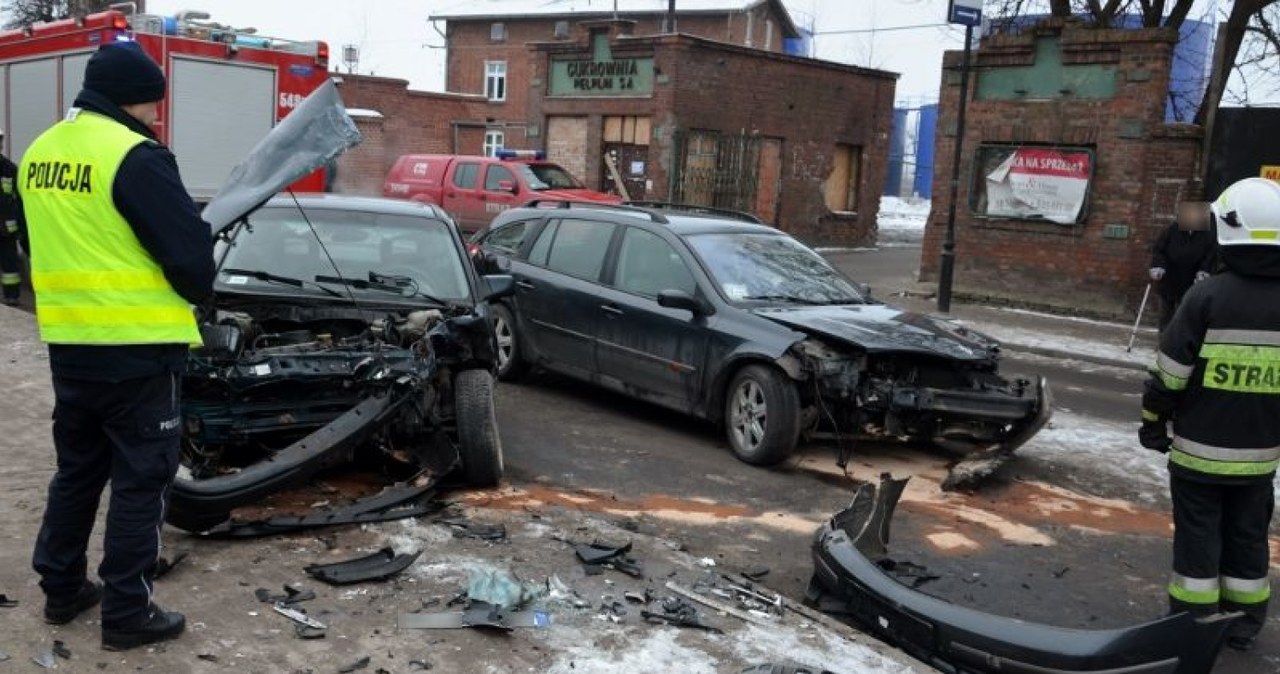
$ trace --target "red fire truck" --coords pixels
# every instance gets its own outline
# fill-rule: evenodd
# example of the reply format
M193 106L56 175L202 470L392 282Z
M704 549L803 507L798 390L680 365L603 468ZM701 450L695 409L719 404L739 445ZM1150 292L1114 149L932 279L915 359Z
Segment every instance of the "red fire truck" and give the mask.
M210 21L207 13L185 12L173 17L135 13L130 2L106 12L0 32L0 124L6 131L4 153L16 162L35 137L61 118L81 88L85 63L100 45L118 41L136 41L165 70L169 86L156 128L159 138L174 150L186 186L198 201L211 198L231 170L270 129L328 77L328 45L322 41L300 42L259 36L251 29L236 29ZM322 172L315 173L294 186L300 191L321 191L325 185Z

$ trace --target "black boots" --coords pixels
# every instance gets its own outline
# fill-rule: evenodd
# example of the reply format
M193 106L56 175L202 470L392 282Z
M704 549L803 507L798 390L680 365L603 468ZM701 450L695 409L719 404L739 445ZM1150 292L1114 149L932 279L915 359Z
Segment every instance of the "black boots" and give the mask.
M71 597L59 601L47 597L44 612L45 622L52 625L64 625L71 622L83 612L99 603L102 596L102 590L101 585L93 581L85 580L78 592Z
M185 630L185 618L182 613L165 611L153 604L150 608L148 614L133 625L120 627L109 627L104 624L102 631L102 649L112 651L122 651L178 637Z

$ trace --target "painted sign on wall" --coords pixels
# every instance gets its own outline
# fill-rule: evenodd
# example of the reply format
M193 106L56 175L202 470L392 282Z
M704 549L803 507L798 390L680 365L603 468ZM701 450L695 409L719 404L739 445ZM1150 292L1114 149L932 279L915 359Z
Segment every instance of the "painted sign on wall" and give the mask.
M589 58L554 59L551 63L548 96L646 96L652 94L654 77L654 59L650 57L616 57L612 54L607 33L597 33L592 36L592 52Z

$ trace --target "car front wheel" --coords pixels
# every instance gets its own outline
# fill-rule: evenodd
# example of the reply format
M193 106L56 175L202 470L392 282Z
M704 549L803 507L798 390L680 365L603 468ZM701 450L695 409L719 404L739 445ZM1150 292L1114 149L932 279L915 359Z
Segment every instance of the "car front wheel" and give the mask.
M527 367L516 332L514 317L510 310L505 305L495 304L492 308L493 322L497 344L498 378L503 381L512 381L518 378L526 371Z
M504 473L502 448L497 425L493 397L493 376L485 369L469 369L458 373L455 379L455 404L460 456L464 478L473 487L488 487L497 485Z
M772 465L786 459L795 449L798 439L800 423L799 397L794 384L777 370L762 365L751 365L740 370L731 381L726 395L725 422L727 436L731 449L740 460L753 465Z

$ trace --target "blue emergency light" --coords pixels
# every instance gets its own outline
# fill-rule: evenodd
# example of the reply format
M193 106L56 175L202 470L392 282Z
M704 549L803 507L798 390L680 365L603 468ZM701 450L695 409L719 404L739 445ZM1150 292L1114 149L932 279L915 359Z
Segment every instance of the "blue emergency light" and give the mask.
M546 160L546 155L544 151L524 150L514 150L502 148L495 152L496 157L504 160L515 159L519 158L523 159Z

